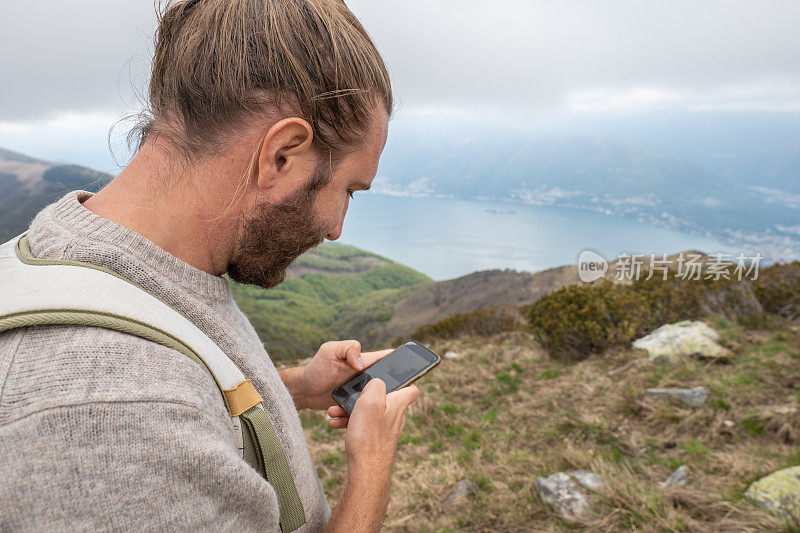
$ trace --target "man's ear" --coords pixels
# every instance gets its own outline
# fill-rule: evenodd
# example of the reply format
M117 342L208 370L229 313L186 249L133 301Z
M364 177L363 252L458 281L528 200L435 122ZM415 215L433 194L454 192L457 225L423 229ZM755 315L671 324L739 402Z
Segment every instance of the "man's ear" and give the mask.
M304 182L315 165L315 153L312 146L313 136L313 129L307 121L298 117L289 117L276 122L265 134L258 150L256 172L257 185L261 190L277 189L295 189L299 182Z

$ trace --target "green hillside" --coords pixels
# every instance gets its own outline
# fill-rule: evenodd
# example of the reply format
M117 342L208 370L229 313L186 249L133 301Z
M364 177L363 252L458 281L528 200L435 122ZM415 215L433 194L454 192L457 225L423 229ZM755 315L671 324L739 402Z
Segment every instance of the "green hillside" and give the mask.
M269 290L230 282L234 299L248 317L274 359L310 357L323 342L343 338L341 332L348 330L350 316L342 312L354 302L396 292L406 287L431 280L426 275L377 255L351 246L334 243L326 243L302 256L291 266L286 281ZM392 316L392 307L378 306L368 318L372 321L388 321ZM364 316L359 314L352 319Z
M528 273L509 270L491 270L476 272L454 279L437 282L411 269L379 256L351 246L327 243L316 250L306 253L291 266L287 281L268 291L255 287L232 284L234 298L253 324L272 357L278 359L308 357L323 341L341 339L358 339L366 350L390 347L415 336L421 326L480 309L531 304L548 292L578 282L577 269L573 266L559 267L536 273Z
M553 292L519 311L527 320L498 324L491 313L462 315L460 328L454 319L426 329L428 346L445 357L440 366L419 381L420 399L407 410L395 460L391 498L383 531L410 532L627 531L800 531L800 522L788 523L748 499L746 492L751 483L779 469L800 465L800 263L765 268L757 283L664 282L656 278L639 286L604 283L572 286ZM651 361L630 343L640 333L629 321L647 322L654 316L676 320L700 317L716 330L729 356L711 361L684 354L673 361ZM331 506L336 504L347 472L343 433L329 428L326 413L307 410L300 413L307 439ZM580 489L587 502L585 514L570 520L547 502L537 488L538 478L577 470L591 471L600 477L600 487ZM647 393L648 388L687 388L702 386L708 394L701 406L665 400ZM688 478L670 485L662 483L680 466L688 471ZM580 352L565 358L563 339ZM613 334L603 347L596 344L599 332ZM457 486L472 486L466 494L453 499ZM490 319L482 335L476 319ZM648 323L645 332L660 324ZM544 320L550 329L540 331Z

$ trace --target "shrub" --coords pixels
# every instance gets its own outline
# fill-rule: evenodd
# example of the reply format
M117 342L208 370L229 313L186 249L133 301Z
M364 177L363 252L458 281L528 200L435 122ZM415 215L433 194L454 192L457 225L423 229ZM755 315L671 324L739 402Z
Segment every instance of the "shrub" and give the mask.
M753 288L755 295L763 307L765 311L792 320L800 318L800 260L791 263L774 265L762 271Z
M454 315L436 323L420 326L410 337L424 342L428 342L433 339L452 339L464 336L487 336L519 328L521 321L520 313L516 308L509 306L486 309L480 309L467 313Z
M608 281L590 285L571 285L550 293L524 309L530 327L554 358L579 360L616 346L627 346L635 339L666 323L712 316L721 316L754 326L763 325L774 315L792 319L800 317L800 261L788 264L778 264L762 270L758 280L686 280L674 278L666 280L656 277L638 280L629 285L615 284Z
M571 285L544 296L529 308L528 316L530 327L553 357L560 359L584 359L594 353L599 353L613 346L627 343L642 331L651 325L650 315L646 312L647 303L643 294L624 285L616 285L607 281L597 285Z
M721 317L752 326L763 326L776 316L791 319L800 318L800 262L774 265L761 270L758 280L687 280L672 278L665 280L657 275L647 281L646 275L630 284L616 284L609 281L593 284L570 285L552 292L533 303L516 308L508 306L483 309L452 316L436 323L419 327L410 337L426 342L436 339L450 339L466 336L487 336L516 329L523 325L521 318L527 319L527 326L535 333L552 357L557 359L580 360L618 346L628 346L635 339L666 323L709 317Z

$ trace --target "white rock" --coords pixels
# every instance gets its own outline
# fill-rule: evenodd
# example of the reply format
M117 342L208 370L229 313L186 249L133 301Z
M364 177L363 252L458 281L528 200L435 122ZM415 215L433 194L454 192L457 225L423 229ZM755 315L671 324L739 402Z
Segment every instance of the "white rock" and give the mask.
M446 351L444 355L444 358L449 359L457 359L460 357L459 354L453 351Z
M703 386L699 386L688 389L682 389L650 388L646 389L646 394L650 396L666 400L678 400L692 407L700 407L708 400L708 392Z
M662 326L646 336L636 340L632 344L633 348L647 351L649 360L654 362L661 361L673 362L684 356L695 356L704 359L725 359L731 356L730 351L716 343L719 337L718 333L701 321L684 321Z
M567 473L567 474L583 487L589 490L594 491L600 490L604 487L605 483L601 476L593 472L585 470L574 470Z
M461 479L456 485L452 487L444 502L444 507L449 507L460 502L473 497L478 493L478 487L472 480L466 479Z
M536 488L538 495L567 521L572 522L586 516L588 512L588 503L586 497L580 487L566 474L562 472L558 472L545 478L539 477L536 483Z
M685 465L680 465L664 482L660 483L662 488L681 486L687 483L689 479L689 471Z

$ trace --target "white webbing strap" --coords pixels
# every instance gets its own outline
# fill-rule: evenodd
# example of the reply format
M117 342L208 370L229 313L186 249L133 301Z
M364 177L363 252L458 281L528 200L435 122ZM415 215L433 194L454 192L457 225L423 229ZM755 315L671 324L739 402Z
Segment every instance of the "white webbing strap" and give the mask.
M24 234L0 245L0 332L16 327L38 324L69 324L98 325L130 333L172 347L194 359L211 373L229 411L243 458L263 475L275 490L280 509L280 526L284 533L294 531L306 522L303 505L290 470L285 452L279 441L274 427L264 411L261 397L250 382L220 348L194 324L167 304L131 281L98 266L70 261L48 261L34 258L27 246L27 241ZM242 421L248 426L243 431Z
M134 320L158 329L180 340L198 355L222 389L235 390L246 380L244 375L219 347L189 320L162 301L131 282L97 268L65 264L27 264L18 257L16 249L20 238L18 237L0 245L0 317L40 311L87 311ZM232 417L237 432L242 433L238 417Z

